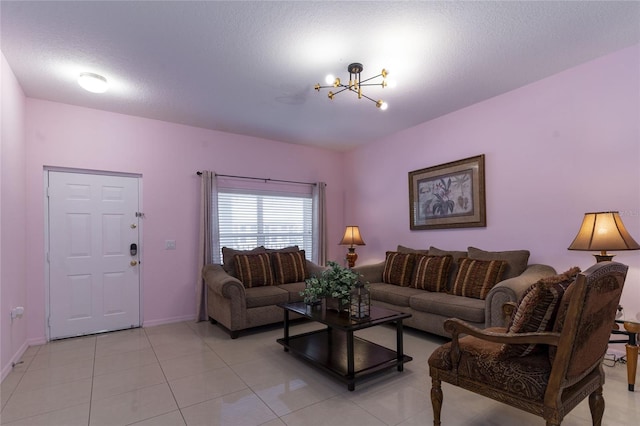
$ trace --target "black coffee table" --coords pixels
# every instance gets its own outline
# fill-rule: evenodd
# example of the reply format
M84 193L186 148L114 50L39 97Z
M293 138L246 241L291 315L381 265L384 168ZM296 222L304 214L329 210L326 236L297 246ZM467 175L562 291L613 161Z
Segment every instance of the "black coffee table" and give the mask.
M284 337L276 341L284 346L284 350L300 356L315 366L329 373L347 384L350 391L354 390L356 381L394 367L403 372L403 364L413 359L403 353L403 319L410 318L409 314L372 306L369 319L358 321L350 318L347 312L340 313L319 307L312 307L301 302L277 305L284 309ZM353 335L355 331L375 326L395 322L396 326L396 351ZM289 336L289 312L298 314L309 319L327 325L325 329Z

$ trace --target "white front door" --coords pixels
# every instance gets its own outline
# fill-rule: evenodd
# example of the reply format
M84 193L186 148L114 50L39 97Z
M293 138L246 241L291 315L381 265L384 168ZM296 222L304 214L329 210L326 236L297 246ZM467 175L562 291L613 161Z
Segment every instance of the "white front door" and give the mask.
M139 178L133 177L48 171L48 193L49 331L50 339L82 335L140 326L139 216ZM131 254L132 243L136 245L139 253Z

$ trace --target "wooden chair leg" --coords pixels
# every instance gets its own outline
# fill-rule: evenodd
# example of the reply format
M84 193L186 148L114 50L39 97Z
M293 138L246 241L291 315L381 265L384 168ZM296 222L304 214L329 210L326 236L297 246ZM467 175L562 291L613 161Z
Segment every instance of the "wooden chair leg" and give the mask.
M440 418L443 399L443 395L441 387L441 382L439 379L433 378L432 379L431 400L433 409L434 421L434 426L440 426L441 424Z
M589 404L592 418L592 422L593 426L601 426L602 419L605 407L605 402L603 396L603 388L600 386L597 390L591 393L589 397Z

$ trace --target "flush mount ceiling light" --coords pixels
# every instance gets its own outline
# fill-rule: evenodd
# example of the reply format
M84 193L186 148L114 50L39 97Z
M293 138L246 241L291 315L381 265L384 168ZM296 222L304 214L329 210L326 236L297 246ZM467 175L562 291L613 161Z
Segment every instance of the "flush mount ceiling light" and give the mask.
M362 89L363 86L379 86L383 88L388 85L386 79L388 72L387 70L383 69L380 74L365 80L361 80L361 73L363 70L363 65L360 63L351 63L346 70L349 72L349 84L343 84L339 78L335 78L331 75L327 76L326 80L327 86L321 86L320 84L316 84L314 88L319 93L320 89L329 88L342 88L336 92L329 91L328 95L329 99L333 100L334 96L346 90L352 91L358 95L358 99L365 98L375 103L377 108L382 110L386 110L388 106L387 103L382 100L375 100L363 94ZM380 77L382 77L382 81L378 83L366 83Z
M95 93L103 93L107 90L108 86L107 79L100 75L94 73L88 72L84 72L79 75L78 82L81 87L90 92Z

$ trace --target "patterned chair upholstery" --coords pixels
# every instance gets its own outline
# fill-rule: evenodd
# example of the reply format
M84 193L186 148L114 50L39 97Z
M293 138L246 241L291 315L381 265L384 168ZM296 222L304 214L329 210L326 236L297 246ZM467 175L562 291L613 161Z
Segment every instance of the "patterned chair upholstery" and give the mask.
M560 425L565 415L588 395L593 425L600 425L604 411L602 388L605 378L601 363L607 350L611 327L621 295L628 267L616 262L600 262L581 273L566 287L546 329L551 331L530 332L525 327L523 332L507 332L506 328L479 329L457 319L449 319L444 326L452 335L452 341L436 349L428 361L432 383L431 397L434 415L434 425L439 426L443 396L441 385L443 381L545 418L547 425ZM513 326L516 310L509 327Z

